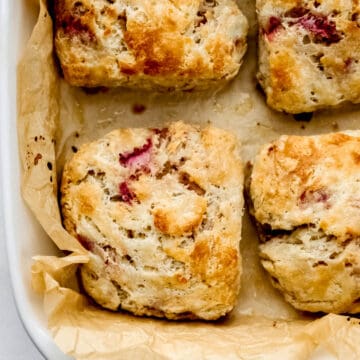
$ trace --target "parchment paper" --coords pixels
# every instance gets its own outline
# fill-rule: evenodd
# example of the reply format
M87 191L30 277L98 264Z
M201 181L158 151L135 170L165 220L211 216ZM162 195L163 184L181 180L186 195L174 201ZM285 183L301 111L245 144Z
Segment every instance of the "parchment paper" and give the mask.
M257 236L246 214L244 218L241 247L243 262L242 286L237 307L225 320L211 323L201 322L175 322L136 317L123 313L114 313L100 309L79 293L76 277L77 265L88 261L87 252L62 227L57 195L57 185L64 162L82 143L93 140L118 127L160 126L173 119L203 124L210 123L234 132L242 143L244 164L253 158L260 146L284 133L299 134L315 134L339 130L360 128L360 108L355 106L316 113L310 123L295 121L292 116L274 112L267 107L263 97L256 87L256 29L254 0L239 1L239 5L250 21L249 48L239 75L226 88L200 93L166 94L142 93L123 89L101 90L93 94L69 86L60 77L53 50L53 25L46 8L46 0L40 0L39 17L18 69L18 97L19 111L18 122L19 150L23 169L22 182L23 197L51 239L63 252L58 257L41 254L35 258L32 270L33 287L43 296L49 327L55 341L62 350L78 359L318 359L323 358L360 359L360 321L355 318L330 314L326 316L305 315L292 309L277 291L272 288L257 259Z

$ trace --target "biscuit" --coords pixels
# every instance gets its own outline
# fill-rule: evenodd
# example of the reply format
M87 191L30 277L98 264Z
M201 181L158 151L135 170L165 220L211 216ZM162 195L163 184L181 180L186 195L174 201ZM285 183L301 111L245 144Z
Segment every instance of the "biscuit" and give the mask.
M261 239L260 252L261 262L270 275L273 285L282 291L286 300L298 309L314 312L318 311L339 313L360 311L360 132L349 132L305 137L297 136L283 136L278 140L264 147L256 157L250 178L249 193L251 201L251 212L257 224Z
M259 62L258 79L265 92L268 105L277 110L292 113L312 112L318 109L335 106L345 102L360 103L360 5L354 1L342 1L330 0L316 1L294 0L257 0L257 8L259 27Z
M178 90L205 89L219 82L231 79L238 73L246 47L246 39L248 24L246 19L237 6L234 0L183 0L133 1L116 0L112 1L94 0L55 0L55 46L65 78L71 85L87 87L104 86L108 87L121 86L154 90Z
M111 310L123 309L138 315L165 317L171 319L216 319L228 313L235 305L240 286L241 260L239 248L243 207L243 172L236 139L231 133L210 126L203 129L177 121L164 129L118 129L99 140L82 146L64 168L61 189L61 203L64 227L90 252L90 261L81 267L82 282L87 293L99 304Z

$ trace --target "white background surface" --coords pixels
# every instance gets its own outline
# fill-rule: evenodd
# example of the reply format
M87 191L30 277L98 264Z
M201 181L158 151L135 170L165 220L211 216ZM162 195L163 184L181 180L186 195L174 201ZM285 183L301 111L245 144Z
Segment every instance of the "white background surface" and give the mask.
M14 304L14 300L11 287L8 268L8 263L6 257L6 252L3 228L3 216L0 212L0 287L1 285L0 296L0 360L42 360L43 358L30 339L24 329L19 318ZM0 195L0 204L1 202L1 193Z

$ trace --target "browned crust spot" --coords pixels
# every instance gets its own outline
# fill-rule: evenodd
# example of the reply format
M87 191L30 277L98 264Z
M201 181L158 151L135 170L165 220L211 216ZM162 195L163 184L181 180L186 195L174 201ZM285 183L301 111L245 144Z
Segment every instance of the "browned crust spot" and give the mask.
M130 51L132 51L136 60L134 66L127 65L120 62L119 65L121 70L124 74L131 75L138 73L143 73L147 75L154 76L159 74L164 75L170 74L179 70L182 63L183 63L184 51L184 44L178 38L175 42L170 32L165 32L159 28L153 29L147 28L140 24L135 23L125 31L124 39Z

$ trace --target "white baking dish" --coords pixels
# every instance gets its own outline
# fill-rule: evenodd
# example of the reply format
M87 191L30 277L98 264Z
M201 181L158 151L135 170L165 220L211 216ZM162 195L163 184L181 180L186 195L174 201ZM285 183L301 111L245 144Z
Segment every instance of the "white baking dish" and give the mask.
M4 215L5 234L11 278L18 311L26 329L32 339L44 356L48 359L69 359L69 357L63 354L54 343L46 325L46 318L43 310L41 298L32 291L30 283L30 269L32 256L40 254L45 255L58 254L56 249L24 203L20 194L20 166L18 153L16 127L16 67L36 20L38 9L35 1L23 0L13 1L0 0L0 110L0 188L3 200L0 205ZM310 359L334 359L327 352L319 347Z
M37 11L37 6L29 1L23 0L14 1L10 0L0 0L0 110L0 178L2 197L1 211L3 211L6 242L12 285L19 314L28 333L43 355L48 359L69 359L55 345L47 329L45 315L43 310L41 297L36 295L31 289L30 280L30 274L31 258L36 254L56 254L56 250L23 202L20 193L20 166L17 145L16 122L16 66L36 21Z

